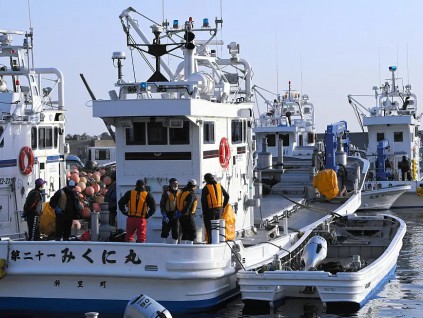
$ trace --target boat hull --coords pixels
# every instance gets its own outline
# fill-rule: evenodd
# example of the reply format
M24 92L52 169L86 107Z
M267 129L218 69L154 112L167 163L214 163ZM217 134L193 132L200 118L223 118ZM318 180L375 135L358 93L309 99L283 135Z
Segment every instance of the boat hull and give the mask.
M0 310L45 310L61 312L69 312L98 311L122 315L128 300L139 294L147 294L173 312L181 312L202 311L213 307L239 293L236 283L236 269L232 261L231 249L227 244L205 245L182 245L85 242L24 242L0 241L0 257L7 260L6 274L0 285Z
M328 306L334 307L341 304L346 305L353 310L362 307L389 279L395 271L398 257L402 246L402 240L406 231L406 224L401 220L400 225L391 242L382 255L365 267L355 272L338 272L334 274L323 271L291 271L279 270L260 273L252 271L241 271L237 274L243 301L251 305L254 301L267 302L272 306L280 303L287 298L318 298ZM386 248L375 245L365 253L370 257L380 248ZM349 247L359 255L362 251L358 245ZM340 257L342 253L341 248L339 252ZM336 259L332 253L331 258Z
M397 199L412 188L408 185L401 185L399 186L394 186L371 190L362 191L361 198L362 202L359 210L383 210L390 209L394 205Z

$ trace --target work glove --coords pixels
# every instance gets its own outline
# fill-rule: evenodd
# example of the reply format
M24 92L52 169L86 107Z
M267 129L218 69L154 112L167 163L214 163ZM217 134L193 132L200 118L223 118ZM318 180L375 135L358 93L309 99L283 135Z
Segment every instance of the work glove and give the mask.
M63 210L57 207L55 209L55 214L57 215L61 215L63 211L61 211Z
M169 219L166 212L162 212L163 221L161 222L165 223L169 223Z
M179 219L181 216L182 215L180 211L176 210L174 216L175 219Z

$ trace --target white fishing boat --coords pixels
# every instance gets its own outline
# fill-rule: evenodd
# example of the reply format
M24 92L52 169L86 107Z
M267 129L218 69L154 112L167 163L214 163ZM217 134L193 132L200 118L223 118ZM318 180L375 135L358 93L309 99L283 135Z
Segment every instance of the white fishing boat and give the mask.
M423 185L421 168L420 164L421 158L419 150L421 141L418 133L421 114L418 113L416 95L412 93L410 84L404 85L402 79L395 76L397 66L392 66L388 68L393 75L380 87L373 86L374 95L349 95L348 99L356 114L363 131L367 128L368 134L368 147L366 151L366 157L371 163L371 168L367 182L362 194L363 202L361 209L368 209L377 206L392 208L415 208L423 206ZM375 104L371 107L366 107L357 98L364 99L365 96L374 98ZM404 157L410 166L410 174L403 174L400 168ZM398 196L397 200L392 200Z
M237 274L243 301L248 305L268 305L275 306L287 298L318 298L327 306L328 310L356 311L362 306L388 281L395 271L398 257L406 230L405 222L394 216L382 214L371 216L362 216L352 215L342 218L335 217L325 224L319 226L297 250L282 254L279 259L265 266L249 271L241 270Z
M65 122L64 81L63 74L55 68L35 68L32 59L33 33L10 30L0 30L0 235L16 239L24 239L27 233L26 221L21 216L26 197L30 190L34 188L36 179L41 178L47 182L43 195L46 201L59 189L66 184L64 156L68 153L64 132ZM22 44L18 45L13 42L14 37L22 38Z
M162 217L159 212L148 219L147 243L140 244L121 242L91 241L48 241L32 242L1 238L0 245L3 278L0 285L0 310L22 310L76 313L94 311L122 316L129 299L141 293L147 294L173 313L205 311L239 294L236 275L237 270L255 268L272 261L279 251L292 249L303 236L316 226L330 218L332 210L341 215L352 214L360 204L360 192L368 167L368 162L358 157L347 157L344 152L336 154L345 168L353 172L340 181L345 182L345 189L328 204L324 197L311 190L304 199L304 189L298 200L286 199L277 194L261 199L259 177L252 176L254 170L252 137L253 107L251 85L252 70L248 62L239 57L239 45L233 42L228 45L229 58L219 57L208 45L220 43L214 40L222 21L217 19L213 28L205 18L201 27L195 27L191 18L182 24L175 20L171 25L152 23L152 44L140 29L141 21L133 21L132 14L141 15L131 7L121 13L120 18L131 49L154 55L156 68L151 78L146 81L124 81L123 52L113 52L113 60L118 70L117 91L110 91L111 100L94 100L93 115L102 118L106 124L115 128L116 148L116 179L118 198L134 186L138 179L143 179L158 203L169 178L177 178L181 185L193 178L200 181L205 173L212 173L228 191L236 219L233 239L229 240L222 221L217 221L212 232L212 244L205 244L201 208L197 208L196 219L197 238L194 244L164 244L161 237ZM91 237L101 239L110 235L107 219L99 225L94 212L91 224ZM175 53L182 51L182 61L174 71L161 58L171 51ZM334 159L338 136L335 132L327 152ZM125 228L126 216L118 214L118 228ZM134 30L145 44L137 44L132 36ZM205 33L210 37L202 42L195 37ZM331 160L334 169L338 170L339 164ZM310 158L310 169L315 169ZM196 196L201 194L201 183ZM256 218L260 211L264 217Z
M273 162L277 162L282 155L285 158L295 157L305 159L311 159L313 153L316 137L314 111L314 106L309 100L308 95L302 94L298 91L291 88L291 82L289 82L288 90L283 92L283 94L273 94L277 97L271 102L266 97L265 92L270 93L257 85L253 86L254 93L262 98L266 105L266 112L262 114L255 120L255 125L253 131L257 141L257 149L260 153L263 151L261 142L262 138L267 138L267 151L272 154ZM258 97L255 102L258 103Z

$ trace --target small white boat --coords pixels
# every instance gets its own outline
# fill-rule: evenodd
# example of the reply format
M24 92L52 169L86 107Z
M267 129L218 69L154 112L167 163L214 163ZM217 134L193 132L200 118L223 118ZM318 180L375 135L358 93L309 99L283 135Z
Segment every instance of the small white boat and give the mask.
M382 205L388 207L391 200L385 200L386 193L390 192L390 196L399 195L396 186L410 185L408 189L393 202L391 208L415 208L423 206L423 177L421 168L420 137L418 133L421 114L418 113L417 102L417 97L411 90L411 84L403 84L403 79L395 76L397 66L389 66L392 77L379 87L373 86L374 94L370 95L348 95L348 99L356 114L363 132L367 127L368 135L368 146L366 152L366 158L372 163L366 186L363 190L372 189L377 194L363 192L364 201L361 208L367 210L369 206ZM408 160L410 167L410 173L403 175L400 168L404 156ZM365 97L374 100L369 108L363 105ZM377 187L372 186L376 181Z
M394 216L382 214L371 216L362 216L352 215L342 218L334 217L331 221L316 228L302 246L296 252L281 254L279 261L250 271L238 271L237 276L241 291L243 301L248 305L269 304L273 306L288 298L318 298L331 310L340 306L343 312L357 310L367 302L389 279L396 269L397 261L402 244L402 240L406 232L405 222ZM307 263L311 263L310 268L305 268ZM313 258L314 262L306 261Z

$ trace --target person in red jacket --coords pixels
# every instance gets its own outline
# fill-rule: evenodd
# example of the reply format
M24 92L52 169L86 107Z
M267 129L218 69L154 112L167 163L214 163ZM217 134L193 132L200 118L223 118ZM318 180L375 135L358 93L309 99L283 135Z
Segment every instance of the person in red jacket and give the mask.
M127 216L125 241L130 243L133 239L136 232L138 243L146 243L147 219L155 213L156 207L156 203L153 196L145 189L145 182L141 179L137 180L135 189L127 191L123 197L118 202L119 209L123 214Z

